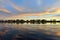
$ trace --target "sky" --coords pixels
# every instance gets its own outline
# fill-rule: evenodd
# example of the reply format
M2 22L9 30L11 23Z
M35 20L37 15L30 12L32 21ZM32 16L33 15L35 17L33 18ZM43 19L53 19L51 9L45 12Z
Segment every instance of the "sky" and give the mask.
M56 19L60 18L60 0L0 0L0 19L21 19L19 18L24 19L29 19L33 18L32 19L36 18L40 18L43 19L41 18L47 19L52 18L50 19L55 19L56 17Z

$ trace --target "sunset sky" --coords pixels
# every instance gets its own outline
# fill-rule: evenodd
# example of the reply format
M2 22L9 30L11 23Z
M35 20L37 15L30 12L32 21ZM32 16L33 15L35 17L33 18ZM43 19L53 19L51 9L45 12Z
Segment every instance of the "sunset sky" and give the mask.
M44 18L45 19L59 19L60 17L60 0L0 0L0 19L38 19L36 18L40 19Z

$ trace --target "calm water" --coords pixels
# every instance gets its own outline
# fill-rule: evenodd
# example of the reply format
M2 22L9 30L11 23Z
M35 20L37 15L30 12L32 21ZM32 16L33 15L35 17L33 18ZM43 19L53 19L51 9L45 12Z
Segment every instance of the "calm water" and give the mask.
M6 24L2 23L4 24L0 24L0 40L60 40L60 25L58 24Z

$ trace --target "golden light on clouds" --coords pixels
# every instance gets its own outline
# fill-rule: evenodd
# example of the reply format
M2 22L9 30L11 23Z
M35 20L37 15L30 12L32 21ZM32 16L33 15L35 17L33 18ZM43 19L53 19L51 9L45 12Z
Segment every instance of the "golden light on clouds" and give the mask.
M46 11L45 14L50 14L50 12Z
M60 13L60 8L48 8L50 9L46 10L47 12L46 13L58 14Z
M57 14L55 15L60 14L60 8L55 8L57 7L50 8L46 10L45 11L45 12L33 13L32 12L28 13L22 13L24 12L26 8L20 7L20 4L19 6L11 2L11 0L6 0L7 3L12 7L17 10L17 12L20 11L19 12L21 13L17 13L16 14L15 16L14 12L12 13L9 11L11 10L7 10L7 9L3 7L5 5L1 5L3 8L0 7L0 11L6 12L6 13L12 14L14 14L9 17L6 17L6 19L22 19L20 18L24 19L27 19L30 17L28 16L33 16L34 19L36 15L38 18L41 18L52 19L50 18L55 19L55 18L58 19L59 17L60 16L55 16L53 15ZM39 5L40 5L40 0L37 0ZM48 16L48 15L52 15L53 16ZM4 1L2 0L0 0L0 1ZM31 11L30 9L29 11ZM28 9L27 8L27 10L28 10ZM33 11L33 10L32 9L32 11ZM27 18L27 17L28 17L28 18Z
M33 16L33 19L34 19L34 16L37 16L38 18L35 19L43 19L44 18L44 19L56 19L59 20L58 18L60 18L59 16L53 16L53 17L50 16L49 18L48 13L50 15L54 14L54 15L60 14L60 9L56 9L56 11L53 12L49 12L50 11L42 12L42 13L25 13L24 14L22 13L22 14L17 14L17 15L14 15L9 18L6 19L31 19L31 18L29 18L29 16ZM44 15L45 17L43 17ZM46 16L45 15L46 15ZM48 17L47 16L48 16ZM27 17L28 17L28 18Z
M49 14L60 14L60 9L55 9L57 10L53 12L45 11L47 12L44 12L40 13L42 12L38 13L28 13L17 15L16 16L16 17L25 16L43 16Z
M60 8L56 9L57 11L54 13L60 13Z

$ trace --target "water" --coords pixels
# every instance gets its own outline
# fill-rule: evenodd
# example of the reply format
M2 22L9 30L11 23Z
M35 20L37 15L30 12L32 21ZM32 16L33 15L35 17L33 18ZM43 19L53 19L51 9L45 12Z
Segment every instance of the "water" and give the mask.
M11 24L5 23L7 24L2 23L4 24L0 24L0 40L60 40L60 25L58 24Z

